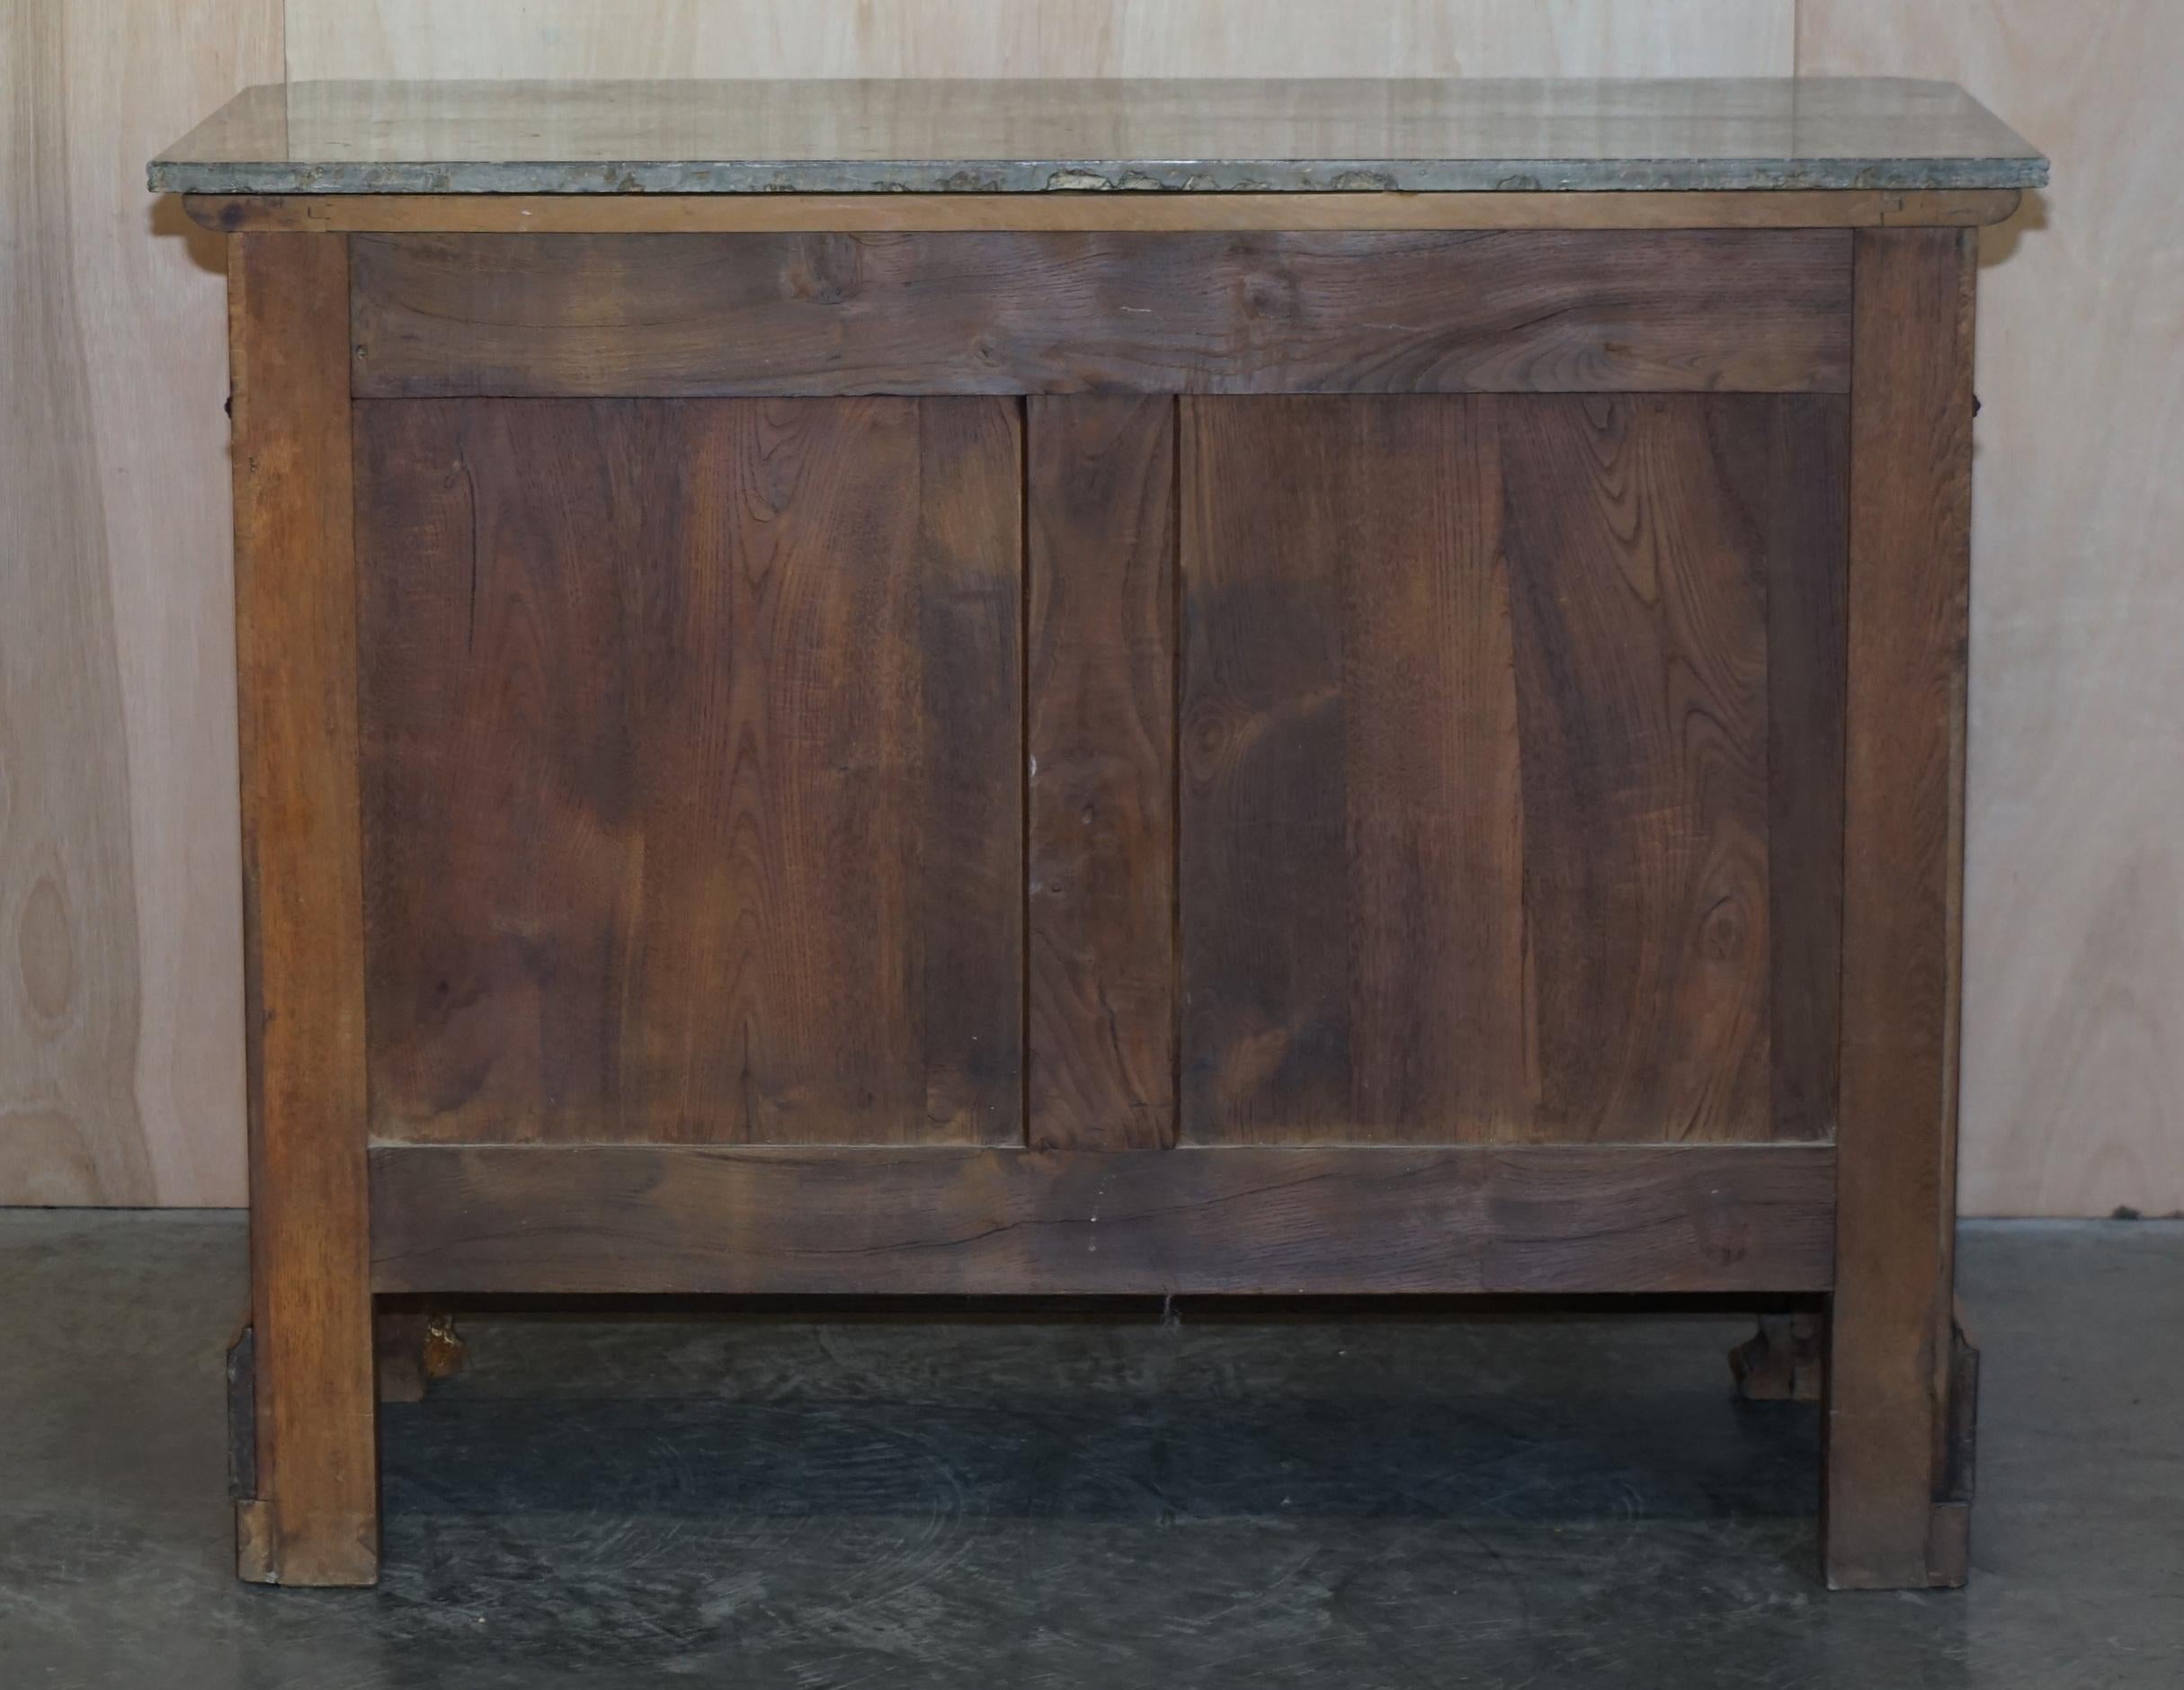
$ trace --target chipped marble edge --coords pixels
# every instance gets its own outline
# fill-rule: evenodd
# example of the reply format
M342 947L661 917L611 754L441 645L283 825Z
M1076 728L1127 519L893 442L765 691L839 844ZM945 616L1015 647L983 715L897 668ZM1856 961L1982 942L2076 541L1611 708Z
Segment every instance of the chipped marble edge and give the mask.
M1128 191L1174 192L1374 192L2023 190L2047 186L2048 160L2030 155L1957 158L1304 161L1300 162L1003 161L607 162L596 161L252 163L154 159L147 173L151 191L197 194L495 194L1030 193Z

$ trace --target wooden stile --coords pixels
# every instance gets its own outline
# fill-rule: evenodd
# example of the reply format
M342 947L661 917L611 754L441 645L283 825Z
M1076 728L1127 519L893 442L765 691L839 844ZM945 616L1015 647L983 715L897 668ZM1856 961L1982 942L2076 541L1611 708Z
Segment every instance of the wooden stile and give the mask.
M1953 1321L1957 1036L1960 958L1963 745L1969 557L1975 237L1951 230L1870 232L1858 236L1858 308L1851 428L1838 1237L1828 1374L1825 1549L1829 1582L1848 1588L1958 1584L1966 1575L1961 1498L1950 1495L1949 1473L1957 1350Z
M317 1585L370 1584L378 1573L378 1511L366 1164L364 983L357 786L355 577L344 326L348 270L342 237L254 233L232 241L229 257L247 1035L249 1049L255 1488L237 1507L239 1571L248 1580Z

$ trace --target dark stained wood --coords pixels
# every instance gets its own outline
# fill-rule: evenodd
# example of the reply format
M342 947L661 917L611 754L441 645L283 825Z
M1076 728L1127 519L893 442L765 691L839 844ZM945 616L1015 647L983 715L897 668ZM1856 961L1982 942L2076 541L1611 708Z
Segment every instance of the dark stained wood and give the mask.
M1764 1140L1770 1137L1766 625L1769 439L1776 402L1636 398L1538 400L1503 405L1504 547L1511 584L1523 778L1524 893L1542 1078L1534 1134L1539 1138Z
M1975 236L1956 231L1877 231L1858 236L1856 378L1851 415L1842 1012L1837 1283L1832 1303L1824 1533L1828 1580L1840 1588L1961 1584L1965 1572L1961 1518L1948 1508L1953 1356L1951 1336L1965 677L1969 561Z
M905 1138L1021 1143L1023 1134L1024 964L1023 454L1021 407L1012 403L923 402L907 407L916 420L917 692L911 709L923 773L917 988L923 1030L924 1121ZM903 488L878 476L871 494L881 511L903 499ZM830 845L836 856L817 872L839 877L841 845ZM851 647L818 654L823 663L841 663Z
M1815 1312L1761 1315L1757 1334L1730 1349L1728 1357L1739 1396L1752 1401L1787 1401L1817 1402L1823 1401L1824 1378L1824 1318Z
M254 1333L246 1312L225 1351L225 1380L227 1392L228 1494L232 1503L254 1502L258 1481L256 1427L256 1384Z
M279 234L240 236L229 243L229 286L250 1167L256 1488L238 1508L238 1571L252 1581L318 1585L368 1585L377 1579L379 1529L368 1247L363 965L357 789L356 614L344 304L348 271L344 237Z
M392 235L353 237L353 391L365 396L1184 392L1199 393L1723 390L1841 391L1847 378L1850 231L1657 232L822 235Z
M1839 740L1821 715L1840 684L1842 406L1830 397L1185 400L1182 571L1185 592L1181 912L1183 948L1183 1137L1187 1142L1764 1141L1828 1134L1835 985L1795 982L1796 1027L1783 1066L1796 1107L1776 1111L1770 975L1832 960ZM1814 690L1769 730L1769 615L1776 617L1795 685ZM1773 950L1769 900L1789 903L1790 955ZM1769 858L1786 829L1779 889Z
M1029 879L1027 1060L1030 1143L1036 1149L1155 1149L1173 1143L1175 1128L1174 771L1175 405L1166 396L1074 396L1030 399L1027 417L1030 629L1027 688Z
M457 1331L451 1316L444 1311L434 1311L418 1299L382 1299L374 1315L377 1391L380 1402L415 1402L423 1401L432 1383L453 1376L466 1365L468 1347Z
M1962 1325L1963 1312L1960 1303L1955 1305L1949 1338L1948 1399L1945 1409L1942 1468L1929 1538L1927 1557L1930 1579L1938 1571L1944 1584L1962 1585L1968 1575L1970 1515L1976 1490L1976 1455L1981 1354Z
M1810 1291L1829 1283L1832 1151L1829 1146L1465 1147L1433 1149L1233 1149L1145 1152L385 1146L373 1151L375 1281L382 1290L755 1293L874 1294Z
M1492 400L1301 398L1184 402L1181 893L1183 1137L1192 1142L1437 1142L1520 1136L1533 1089L1519 850L1521 829L1508 604L1497 558L1500 515L1495 406Z
M1342 599L1344 854L1350 885L1350 1057L1353 1122L1379 1137L1518 1137L1538 1086L1521 894L1521 799L1508 584L1498 558L1502 521L1497 403L1484 399L1433 405L1364 404L1358 464L1372 466L1342 495L1356 500L1330 554Z
M376 1390L380 1402L412 1403L423 1401L427 1386L423 1363L429 1317L422 1307L391 1309L379 1307L374 1316Z
M1773 1137L1785 1140L1832 1138L1838 1116L1843 816L1844 601L1848 508L1848 402L1837 396L1787 399L1776 405L1766 443L1764 524L1767 574L1769 928L1772 952L1769 988ZM1738 431L1718 449L1756 449L1761 437Z
M1382 192L998 193L468 194L186 195L183 205L195 222L218 231L586 233L868 232L1021 230L1080 231L1301 230L1816 228L1919 225L1983 226L2004 221L2019 209L2022 193L2014 188L1963 190Z
M916 232L878 206L868 232L240 235L231 251L253 1205L253 1331L235 1361L237 1565L258 1580L367 1583L377 1564L371 1293L1827 1293L1826 1571L1839 1587L1950 1585L1964 1578L1977 1362L1951 1320L1974 245L1952 229L1261 231L1248 227L1152 234L1153 200L1112 195L1105 231ZM1813 1357L1791 1345L1769 1387L1809 1391ZM753 202L703 216L809 217Z
M1017 1142L1021 1133L1021 462L1017 407L999 400L365 403L357 405L358 538L362 559L365 895L373 1133L414 1141Z

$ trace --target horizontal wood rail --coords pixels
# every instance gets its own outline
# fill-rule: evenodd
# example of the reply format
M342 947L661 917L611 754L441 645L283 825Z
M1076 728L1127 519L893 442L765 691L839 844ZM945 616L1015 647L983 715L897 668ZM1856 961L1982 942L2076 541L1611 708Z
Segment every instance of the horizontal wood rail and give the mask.
M373 1288L379 1292L956 1294L1816 1292L1832 1285L1835 1158L1829 1145L1459 1146L1426 1149L1249 1147L1158 1152L1041 1152L983 1148L379 1145L371 1150Z
M184 201L192 218L216 230L457 233L832 231L1441 229L1859 227L1893 226L1978 226L2000 222L2014 213L2022 199L2019 190L1840 191L1741 191L1205 193L529 194L191 195Z
M357 235L352 238L352 392L370 398L471 396L655 397L1079 393L1845 392L1849 383L1851 232L1841 229L1660 231L1134 233L613 235Z

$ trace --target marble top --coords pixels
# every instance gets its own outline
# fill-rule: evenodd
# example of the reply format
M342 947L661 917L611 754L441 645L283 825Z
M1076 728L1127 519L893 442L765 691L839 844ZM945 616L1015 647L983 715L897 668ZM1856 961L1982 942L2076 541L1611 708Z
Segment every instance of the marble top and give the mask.
M2046 159L1953 84L1882 78L1666 80L323 82L250 87L148 166L153 191L215 193L1031 192L1142 189L1170 191L1800 190L2027 188L2046 182Z

